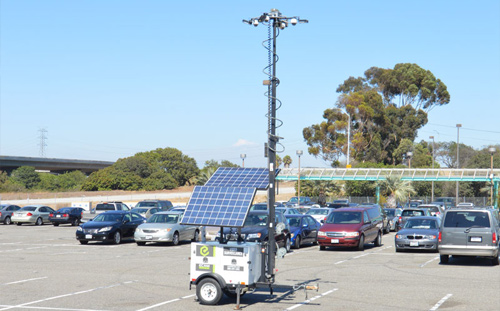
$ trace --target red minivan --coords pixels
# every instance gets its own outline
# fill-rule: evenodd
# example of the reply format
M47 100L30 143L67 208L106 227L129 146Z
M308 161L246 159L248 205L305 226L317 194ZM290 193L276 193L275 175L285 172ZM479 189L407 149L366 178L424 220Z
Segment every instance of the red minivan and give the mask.
M328 247L354 247L360 250L364 250L364 243L373 243L379 247L382 243L383 217L378 206L371 206L369 207L341 208L332 211L318 232L318 242L320 246L320 250L324 250Z

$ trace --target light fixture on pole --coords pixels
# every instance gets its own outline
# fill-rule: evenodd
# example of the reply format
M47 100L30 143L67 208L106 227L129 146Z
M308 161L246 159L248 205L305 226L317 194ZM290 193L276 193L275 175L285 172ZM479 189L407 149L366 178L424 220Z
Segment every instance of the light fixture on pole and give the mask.
M410 170L411 168L411 160L413 153L410 151L406 153L406 154L408 161L408 166Z
M245 167L244 163L246 156L246 154L240 154L240 158L242 159L242 167L244 168Z
M276 52L277 40L280 30L284 30L290 23L293 27L298 23L308 23L306 19L301 19L297 16L291 17L284 16L278 9L271 9L270 13L264 13L259 17L243 20L246 24L256 26L260 24L267 26L268 32L267 46L263 45L268 51L269 64L264 71L269 78L263 82L268 86L267 98L268 106L268 126L268 139L265 152L268 158L269 181L268 194L268 199L269 215L267 225L269 241L268 245L266 272L265 274L268 281L273 284L275 277L275 256L276 252L275 233L275 228L273 222L275 218L275 198L276 194L275 190L276 154L276 147L280 137L276 135L277 122L276 113L277 107L281 106L281 103L277 97L276 89L279 83L276 73L276 64L278 60L278 56Z
M300 206L300 183L301 179L300 170L301 169L300 162L301 164L300 159L303 153L303 151L301 150L297 150L296 153L298 157L298 202L298 206Z
M435 143L434 136L429 136L429 139L432 139L432 169L434 169L434 165L435 151ZM432 181L431 184L431 202L434 202L434 181Z
M457 130L457 171L460 167L459 156L459 130L462 126L462 124L456 124ZM459 196L459 182L457 179L456 184L456 200L455 204L457 205L458 204Z
M490 190L490 200L492 207L493 205L493 180L494 176L493 171L493 156L495 152L496 154L496 148L492 147L491 147L487 150L490 152L491 156L491 163L490 167L491 171L490 176L491 181Z

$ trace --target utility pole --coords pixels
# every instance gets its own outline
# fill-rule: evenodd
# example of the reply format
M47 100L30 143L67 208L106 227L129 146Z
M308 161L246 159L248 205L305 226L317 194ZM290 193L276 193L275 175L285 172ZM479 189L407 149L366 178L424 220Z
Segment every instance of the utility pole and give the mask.
M268 85L268 91L267 95L268 99L268 140L265 152L268 158L269 181L268 194L268 204L269 214L267 226L268 228L268 246L266 279L271 283L274 283L275 273L275 255L276 251L275 232L275 188L276 156L276 146L280 138L276 134L276 120L277 98L276 89L279 83L279 80L276 75L276 64L278 60L276 42L277 37L280 31L285 29L290 24L294 26L298 23L306 23L309 21L294 17L288 17L284 16L276 9L271 9L270 13L263 13L260 17L243 20L243 22L256 27L261 23L268 26L268 46L269 60L270 64L266 67L265 71L269 79L264 81L264 85Z
M431 136L428 138L432 139L432 169L434 169L434 165L435 151L435 143L434 136ZM432 181L431 184L431 202L434 202L434 181Z

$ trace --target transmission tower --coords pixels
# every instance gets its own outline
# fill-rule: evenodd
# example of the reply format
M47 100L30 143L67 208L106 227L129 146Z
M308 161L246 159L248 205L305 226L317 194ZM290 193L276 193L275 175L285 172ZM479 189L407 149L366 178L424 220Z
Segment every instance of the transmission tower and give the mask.
M45 128L42 128L37 131L40 132L40 136L38 138L40 139L39 146L39 156L41 157L45 157L45 147L47 146L46 142L47 138L45 134L48 132Z

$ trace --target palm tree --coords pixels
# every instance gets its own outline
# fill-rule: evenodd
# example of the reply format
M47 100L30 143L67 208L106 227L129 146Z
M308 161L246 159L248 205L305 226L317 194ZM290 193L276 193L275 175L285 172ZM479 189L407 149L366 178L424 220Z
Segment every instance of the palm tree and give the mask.
M292 162L292 158L288 155L286 155L285 157L284 155L283 161L285 168L289 168L289 167Z
M389 176L384 180L382 180L377 183L381 188L382 191L388 196L387 203L388 207L396 207L396 203L405 201L412 195L416 193L411 183L411 181L407 180L402 180L401 178L394 176Z
M209 166L202 169L196 178L196 184L199 185L204 185L210 178L215 172L217 168Z

